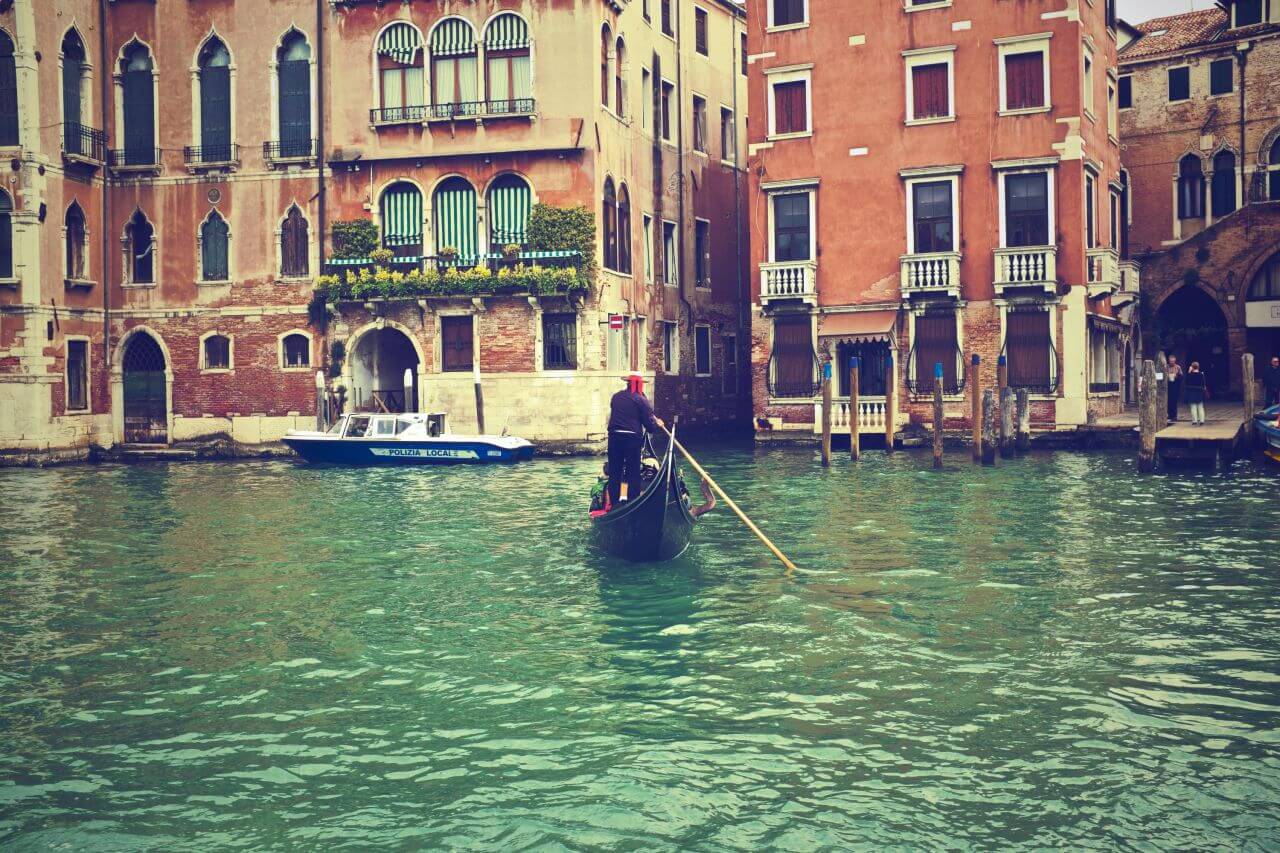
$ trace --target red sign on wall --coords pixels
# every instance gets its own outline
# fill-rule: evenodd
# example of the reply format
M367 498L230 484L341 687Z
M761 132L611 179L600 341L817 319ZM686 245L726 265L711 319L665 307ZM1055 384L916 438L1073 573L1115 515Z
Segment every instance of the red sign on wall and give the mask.
M609 328L612 330L621 330L624 326L624 319L622 315L611 314L609 317Z

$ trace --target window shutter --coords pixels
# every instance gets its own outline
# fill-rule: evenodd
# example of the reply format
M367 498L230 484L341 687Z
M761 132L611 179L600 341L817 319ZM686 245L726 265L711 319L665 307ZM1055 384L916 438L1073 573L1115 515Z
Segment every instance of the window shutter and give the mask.
M11 215L7 207L0 214L0 278L12 279L14 270L13 258L12 225Z
M447 246L455 247L461 259L476 258L478 251L476 192L463 178L450 179L436 191L433 201L433 217L435 228L436 252Z
M915 319L915 346L916 354L915 375L918 386L923 393L932 393L934 386L934 366L939 362L943 365L944 385L948 388L955 388L957 352L956 316L953 311L922 314Z
M229 278L228 269L228 225L216 215L202 225L202 265L203 281L225 281Z
M414 247L420 253L423 240L422 224L423 220L423 209L422 196L416 186L406 183L398 183L384 191L381 202L381 212L384 247Z
M200 73L201 115L201 136L202 158L206 161L231 161L230 94L230 68L223 66L204 68Z
M1047 389L1052 386L1050 367L1050 312L1043 310L1010 310L1006 316L1006 351L1010 386Z
M811 335L811 321L808 315L798 317L776 318L774 330L774 392L779 396L807 396L812 393L814 376L814 356Z
M126 163L133 165L152 164L155 159L154 106L153 78L151 70L135 70L124 73L124 143Z
M469 316L450 316L441 318L442 372L470 372L473 367L473 318Z
M11 51L0 55L0 145L15 147L19 142L18 102L15 59Z
M775 109L775 131L780 134L805 132L808 128L806 95L807 83L803 81L793 81L774 85Z
M944 63L918 66L912 67L913 95L913 118L918 119L934 117L942 117L950 115L948 73L948 65Z
M306 276L309 271L309 240L308 225L300 210L295 207L290 210L282 229L282 274L286 276Z
M510 244L522 245L528 242L527 228L532 205L532 194L528 185L522 180L513 176L496 180L489 192L488 214L491 225L491 250Z
M1035 52L1008 55L1005 59L1006 93L1006 105L1009 110L1034 108L1044 106L1043 65L1043 53Z
M79 126L81 125L81 88L82 70L78 59L70 56L63 56L63 121L68 126L65 131L69 140L74 133L78 137Z
M310 63L304 60L291 60L280 63L278 70L279 78L279 115L281 140L281 157L303 157L312 155L311 145Z

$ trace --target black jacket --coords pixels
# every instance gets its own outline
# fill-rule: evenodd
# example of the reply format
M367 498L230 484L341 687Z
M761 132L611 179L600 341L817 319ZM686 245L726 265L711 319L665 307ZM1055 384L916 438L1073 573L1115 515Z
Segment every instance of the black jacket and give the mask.
M1264 369L1262 375L1263 386L1269 389L1280 389L1280 367L1273 367L1268 364Z
M645 429L657 430L657 423L652 406L644 394L625 389L617 392L611 399L611 410L608 426L608 431L628 432L642 435Z

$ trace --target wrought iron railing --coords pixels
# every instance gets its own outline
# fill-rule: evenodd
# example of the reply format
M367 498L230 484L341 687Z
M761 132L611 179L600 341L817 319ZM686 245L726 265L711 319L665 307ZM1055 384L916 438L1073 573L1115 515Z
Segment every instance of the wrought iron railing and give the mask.
M532 98L515 98L493 100L434 104L428 108L431 119L470 118L488 116L515 115L529 114L535 111L536 101Z
M114 168L143 167L141 168L159 166L162 161L162 148L127 148L108 151L108 165Z
M268 161L309 159L315 157L316 145L316 139L283 140L272 140L263 143L263 158Z
M214 145L192 146L184 146L184 161L189 165L211 165L237 162L239 158L238 144L233 143Z
M530 114L534 112L536 104L534 98L516 98L501 100L490 100L485 103L485 113L489 115L511 115Z
M1057 393L1059 379L1058 374L1058 353L1050 340L1045 342L1047 363L1043 365L1023 365L1018 356L1009 352L1007 337L1000 353L1006 360L1008 388L1016 389L1024 389L1033 394L1050 395Z
M788 375L779 376L778 352L774 351L770 357L767 370L767 385L770 396L777 398L798 398L809 399L815 396L821 388L821 364L815 351L810 353L810 367L807 378L802 370L788 371Z
M424 105L412 105L408 106L388 107L375 108L370 110L370 124L383 124L417 122L421 122L425 116L428 108Z
M442 272L451 269L465 270L483 266L495 272L504 268L513 268L520 265L562 268L578 266L581 260L579 252L564 250L544 251L527 250L511 255L500 253L489 253L471 256L408 255L394 257L385 264L390 269L401 272L437 270ZM378 265L370 258L354 258L350 259L330 259L323 264L322 273L327 274L340 274L349 270L374 269Z
M907 359L906 384L911 394L932 394L934 390L936 358L929 356L927 364L922 364L917 344L913 344ZM954 361L954 367L949 376L944 366L943 383L943 393L947 395L957 395L963 392L966 382L966 365L964 353L957 347L951 357Z
M106 145L107 139L106 132L80 124L68 122L64 124L63 143L63 151L65 155L83 158L101 163L106 160Z
M482 101L475 101L471 102L463 102L434 104L430 106L430 117L436 119L446 119L462 117L477 117L483 115L486 102Z
M1097 393L1118 392L1120 389L1120 382L1090 382L1089 389L1091 393Z

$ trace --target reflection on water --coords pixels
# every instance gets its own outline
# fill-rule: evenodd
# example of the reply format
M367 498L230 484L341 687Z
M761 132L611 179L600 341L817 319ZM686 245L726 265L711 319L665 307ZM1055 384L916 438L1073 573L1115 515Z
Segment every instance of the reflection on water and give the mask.
M598 556L585 544L583 510L597 460L543 460L517 468L426 470L305 468L284 462L0 471L0 840L8 849L85 848L128 849L601 846L806 849L850 846L1081 846L1274 847L1280 840L1280 560L1275 553L1280 497L1273 474L1241 465L1227 475L1136 476L1126 456L1039 455L987 470L956 457L939 473L921 455L870 456L823 471L809 452L710 448L704 460L803 569L791 577L722 510L704 518L687 555L669 565L638 567Z

